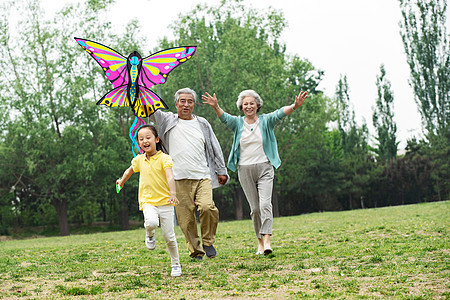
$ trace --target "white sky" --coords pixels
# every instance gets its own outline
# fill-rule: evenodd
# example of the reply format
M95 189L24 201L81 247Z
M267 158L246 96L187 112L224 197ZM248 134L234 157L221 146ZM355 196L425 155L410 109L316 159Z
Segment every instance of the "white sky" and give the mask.
M377 97L376 80L381 64L385 65L387 79L391 82L394 98L395 120L398 128L397 135L400 142L399 148L404 148L407 139L421 134L420 118L409 82L409 68L407 64L399 31L400 11L398 0L281 0L274 1L266 0L244 0L243 3L262 10L270 6L282 10L289 25L282 36L288 52L309 60L318 69L325 71L325 75L319 87L326 95L333 97L340 74L347 75L350 92L350 97L359 125L365 120L373 136L374 132L372 125L372 108ZM181 14L189 12L199 3L206 3L211 6L219 4L221 0L116 0L116 4L109 10L108 17L119 30L134 17L138 19L148 40L146 46L151 50L155 48L158 40L165 36L173 38L169 25ZM61 8L63 4L70 1L52 0L41 0L42 7L48 15Z

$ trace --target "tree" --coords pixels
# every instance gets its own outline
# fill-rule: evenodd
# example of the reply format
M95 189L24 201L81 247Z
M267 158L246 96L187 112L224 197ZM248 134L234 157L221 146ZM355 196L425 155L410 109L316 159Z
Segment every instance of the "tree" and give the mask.
M450 132L447 132L446 136L430 136L429 144L426 149L426 153L431 163L432 168L431 173L431 177L433 181L434 187L434 191L436 194L436 200L440 201L450 199Z
M365 207L363 201L367 194L367 188L370 184L369 175L374 164L374 161L369 153L368 138L368 130L366 124L358 127L355 120L355 113L350 107L349 87L346 76L342 76L338 82L336 89L336 102L338 115L337 120L337 124L341 139L340 144L342 151L342 158L341 165L344 175L344 182L340 191L347 197L347 204L342 206L348 209L353 209L358 201L361 207Z
M382 162L388 162L396 157L398 143L396 139L397 126L394 120L393 105L394 98L391 89L391 84L386 78L386 72L383 64L380 67L380 75L378 76L376 81L378 97L376 101L376 106L373 110L372 121L373 119L373 125L377 132L375 138L378 142L378 146L375 150L378 156L378 159Z
M278 190L282 200L280 211L282 215L290 215L323 210L339 210L343 208L338 201L339 190L343 183L343 173L341 167L340 135L336 131L329 131L327 125L334 112L329 107L330 99L321 94L309 96L299 110L282 120L282 124L278 126L276 134L282 164L277 173ZM335 136L339 135L339 142Z
M415 99L422 117L424 130L431 134L444 135L449 131L450 114L450 50L448 38L446 31L446 22L447 0L399 0L403 18L400 24L402 38L411 74L410 83L414 91Z
M418 143L415 139L407 141L406 151L405 155L390 162L386 167L385 172L388 184L385 187L389 192L386 199L384 205L400 205L433 200L433 193L431 171L431 164L429 156L425 155L428 145L423 141Z
M448 168L450 141L450 42L448 38L446 25L447 11L447 0L399 0L403 18L400 24L402 38L411 74L410 83L414 91L415 99L422 117L423 129L430 145L421 147L425 150L425 158L431 161L432 170L431 174L438 199L445 199L450 193L450 175Z
M69 220L79 222L84 221L91 222L97 215L97 200L92 198L100 180L110 181L107 184L113 186L113 175L97 177L101 159L111 162L111 154L124 152L121 148L102 152L104 156L93 160L101 147L102 138L108 139L102 130L108 130L112 126L109 120L109 110L101 110L94 103L104 91L100 91L99 87L106 84L102 70L92 63L84 63L89 59L73 39L75 32L88 36L92 39L106 40L108 24L95 17L109 5L110 1L87 1L85 5L69 5L56 15L52 23L40 17L43 15L38 2L19 2L16 6L8 5L2 12L2 23L7 25L1 34L0 39L3 46L0 51L2 73L0 82L6 82L8 87L2 95L7 107L7 115L12 116L6 126L5 144L11 145L12 152L5 152L4 166L15 166L7 169L10 174L2 184L5 190L14 185L15 198L20 197L20 203L39 203L43 205L50 203L56 208L61 235L69 235ZM12 9L17 9L22 12L17 31L17 39L10 34L11 25L8 20L8 12ZM120 146L125 144L114 142L111 146ZM79 16L81 11L85 17L81 20ZM67 213L72 210L72 217Z

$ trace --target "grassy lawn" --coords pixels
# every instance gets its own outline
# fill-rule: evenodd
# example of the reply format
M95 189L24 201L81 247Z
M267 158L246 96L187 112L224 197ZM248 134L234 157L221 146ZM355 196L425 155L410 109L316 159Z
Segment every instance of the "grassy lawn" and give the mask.
M170 259L159 228L156 232L157 248L153 251L146 250L144 243L144 229L63 237L30 239L0 242L0 298L19 299L214 299L226 298L231 299L259 298L263 299L344 298L362 299L367 298L450 299L450 242L449 238L450 202L442 202L352 211L319 213L274 219L273 254L265 257L256 255L256 241L250 220L219 223L216 245L219 256L199 262L190 261L181 230L176 227L183 273L182 277L170 278Z

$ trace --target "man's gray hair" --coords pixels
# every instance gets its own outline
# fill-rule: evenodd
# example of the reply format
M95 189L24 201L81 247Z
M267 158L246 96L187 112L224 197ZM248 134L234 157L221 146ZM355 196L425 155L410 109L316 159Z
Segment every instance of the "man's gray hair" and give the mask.
M179 89L175 94L174 99L175 103L177 103L179 99L179 95L182 94L189 94L193 95L194 101L196 104L197 100L197 95L195 91L191 89L186 87L186 88Z
M253 90L244 90L239 94L238 99L236 103L236 105L241 112L242 110L242 102L245 97L250 96L254 97L256 101L258 109L258 112L261 107L262 107L263 103L263 101L259 95L258 93L257 93Z

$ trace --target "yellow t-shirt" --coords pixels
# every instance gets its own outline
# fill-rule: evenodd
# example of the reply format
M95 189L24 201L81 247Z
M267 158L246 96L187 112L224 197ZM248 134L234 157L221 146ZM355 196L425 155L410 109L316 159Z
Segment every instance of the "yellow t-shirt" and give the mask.
M131 164L134 172L140 172L139 183L139 209L142 210L144 204L150 204L154 206L169 205L168 199L170 198L170 192L165 171L168 168L173 168L173 162L170 156L159 150L156 154L147 159L145 154L138 155L132 160Z

